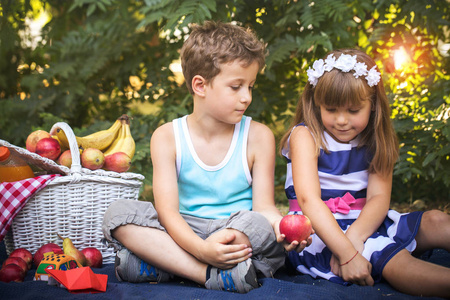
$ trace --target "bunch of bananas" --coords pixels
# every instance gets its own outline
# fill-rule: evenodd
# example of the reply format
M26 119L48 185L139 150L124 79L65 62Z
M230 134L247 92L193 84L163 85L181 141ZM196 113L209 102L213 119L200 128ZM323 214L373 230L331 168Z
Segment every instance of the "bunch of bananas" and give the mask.
M108 129L99 131L83 137L76 137L77 142L80 149L95 148L101 150L104 154L106 156L119 152L124 152L132 159L135 153L135 142L131 134L130 127L130 120L128 115L124 114L116 120L114 124ZM58 128L55 134L57 138L61 143L62 147L69 148L69 142L63 130Z

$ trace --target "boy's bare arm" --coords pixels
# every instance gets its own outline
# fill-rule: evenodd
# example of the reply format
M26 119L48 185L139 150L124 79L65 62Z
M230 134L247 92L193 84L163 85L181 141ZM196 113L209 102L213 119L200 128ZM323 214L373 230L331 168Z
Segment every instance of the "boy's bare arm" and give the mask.
M248 159L251 170L253 181L252 187L253 197L253 210L261 213L268 219L274 229L278 242L283 242L285 248L288 251L295 250L299 252L312 242L311 238L300 243L296 241L290 244L284 242L285 236L280 234L279 228L279 224L283 216L275 205L274 192L275 149L275 140L272 131L266 126L260 123L252 121L249 134L248 147Z
M233 239L233 235L223 235L219 238L207 240L201 239L190 227L183 218L179 212L178 187L176 169L176 154L174 137L172 123L167 123L156 130L153 135L151 141L151 153L153 168L153 190L155 202L155 207L158 213L159 220L176 243L185 250L202 262L222 268L229 268L248 257L248 250L245 245L229 245Z
M275 140L273 135L269 128L262 124L254 121L252 121L249 133L248 144L248 160L253 180L252 184L253 204L253 210L262 213L270 222L273 225L280 221L282 217L275 205L274 196L274 181L275 159Z

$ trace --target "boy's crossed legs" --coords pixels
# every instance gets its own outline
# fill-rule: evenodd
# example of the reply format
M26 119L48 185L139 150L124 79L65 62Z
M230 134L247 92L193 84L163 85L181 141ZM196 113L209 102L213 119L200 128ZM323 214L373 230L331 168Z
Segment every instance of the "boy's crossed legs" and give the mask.
M272 227L262 215L252 212L240 212L234 215L227 220L216 222L212 225L212 230L219 230L236 226L237 236L245 240L249 235L253 241L254 253L255 260L249 259L228 270L220 270L201 262L183 249L176 243L158 222L156 212L151 203L135 201L115 201L106 212L103 224L103 230L106 238L116 249L127 248L118 252L116 267L119 276L128 281L143 275L147 275L154 280L168 278L168 273L189 279L212 289L219 289L235 291L246 293L257 286L256 270L267 276L272 275L284 262L284 249L277 243ZM207 238L208 234L197 231L202 227L202 219L189 216L185 216L190 224L194 224L194 231L203 238ZM131 272L140 273L123 276L125 262L119 261L125 257L133 259ZM148 267L145 263L141 265L140 259L159 269L158 276L154 276L153 269L144 269ZM257 226L266 221L267 226ZM128 254L128 249L137 256ZM265 232L256 234L255 231L267 231ZM262 256L266 258L263 261L259 260Z

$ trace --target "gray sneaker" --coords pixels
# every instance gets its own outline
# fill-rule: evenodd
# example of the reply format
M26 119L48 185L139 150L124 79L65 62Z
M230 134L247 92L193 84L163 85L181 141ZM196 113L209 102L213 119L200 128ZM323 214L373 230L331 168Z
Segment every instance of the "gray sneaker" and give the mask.
M116 278L120 281L125 281L134 283L147 282L162 282L169 281L172 275L156 268L150 265L132 253L132 252L125 248L124 248L116 252L115 262L115 266L114 266Z
M240 263L236 266L228 270L224 270L212 267L210 273L210 277L205 284L207 289L223 290L242 293L246 293L253 289L258 287L256 271L250 258L245 261Z

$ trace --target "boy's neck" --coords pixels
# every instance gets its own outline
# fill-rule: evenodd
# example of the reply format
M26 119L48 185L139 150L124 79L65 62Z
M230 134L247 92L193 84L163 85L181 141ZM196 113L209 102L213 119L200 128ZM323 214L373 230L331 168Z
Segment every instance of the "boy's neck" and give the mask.
M207 165L214 166L222 162L228 152L232 142L235 125L233 124L228 124L201 118L197 119L195 115L192 114L187 117L187 124L190 137L196 153L200 160Z
M200 136L207 140L214 139L215 137L226 136L231 136L234 130L235 124L229 124L219 121L208 116L193 113L187 116L187 120L189 131L197 136Z

